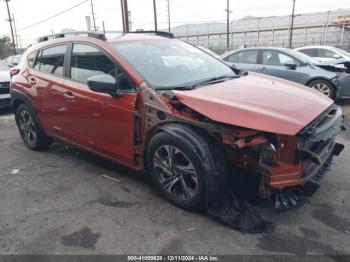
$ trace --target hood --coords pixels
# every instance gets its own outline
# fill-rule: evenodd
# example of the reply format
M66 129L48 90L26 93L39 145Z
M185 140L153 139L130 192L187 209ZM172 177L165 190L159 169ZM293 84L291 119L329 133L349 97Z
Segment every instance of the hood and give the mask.
M249 75L239 78L187 91L173 90L174 93L181 102L190 108L217 122L258 130L288 135L294 135L298 132L333 104L333 101L320 93L307 87L286 80L254 73L249 73Z
M4 71L0 71L0 82L10 82L11 80L11 78L8 70Z

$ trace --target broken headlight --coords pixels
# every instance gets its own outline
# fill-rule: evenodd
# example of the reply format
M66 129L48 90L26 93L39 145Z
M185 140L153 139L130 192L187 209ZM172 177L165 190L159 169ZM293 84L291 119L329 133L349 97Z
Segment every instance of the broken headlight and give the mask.
M274 159L276 153L276 149L274 145L272 143L268 143L268 144L261 145L260 155L259 162L260 165L271 165Z

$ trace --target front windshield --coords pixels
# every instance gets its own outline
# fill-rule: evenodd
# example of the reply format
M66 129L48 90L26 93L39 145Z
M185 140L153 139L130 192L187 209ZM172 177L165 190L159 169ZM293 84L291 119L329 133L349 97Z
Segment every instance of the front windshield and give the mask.
M197 83L203 81L218 77L230 77L235 75L233 71L228 66L199 49L180 40L168 39L163 40L148 40L114 44L114 48L139 72L146 82L156 89L170 89L185 86L189 86Z
M350 57L350 53L344 50L334 47L335 51L336 50L344 56L349 57Z

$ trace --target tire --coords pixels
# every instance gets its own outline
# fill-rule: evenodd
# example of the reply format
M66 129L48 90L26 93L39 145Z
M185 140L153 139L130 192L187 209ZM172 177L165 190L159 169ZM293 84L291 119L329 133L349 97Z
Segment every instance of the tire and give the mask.
M23 141L28 148L32 150L40 151L47 150L52 143L52 139L47 136L44 132L32 108L27 105L23 103L18 106L15 117L19 132Z
M320 92L330 98L333 99L335 98L335 90L332 84L329 82L325 80L317 79L319 80L315 80L309 83L308 86Z
M146 156L148 170L156 186L172 204L187 210L201 210L206 207L213 198L218 198L223 186L226 182L227 170L223 152L209 136L191 127L181 125L171 124L161 131L155 134L151 139L148 146Z

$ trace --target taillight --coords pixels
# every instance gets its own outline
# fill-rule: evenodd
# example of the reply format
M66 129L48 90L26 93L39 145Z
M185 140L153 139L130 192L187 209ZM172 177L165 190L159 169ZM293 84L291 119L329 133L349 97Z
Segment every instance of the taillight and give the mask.
M16 67L12 67L14 68L10 68L9 71L11 78L15 75L17 75L19 73L20 69Z

